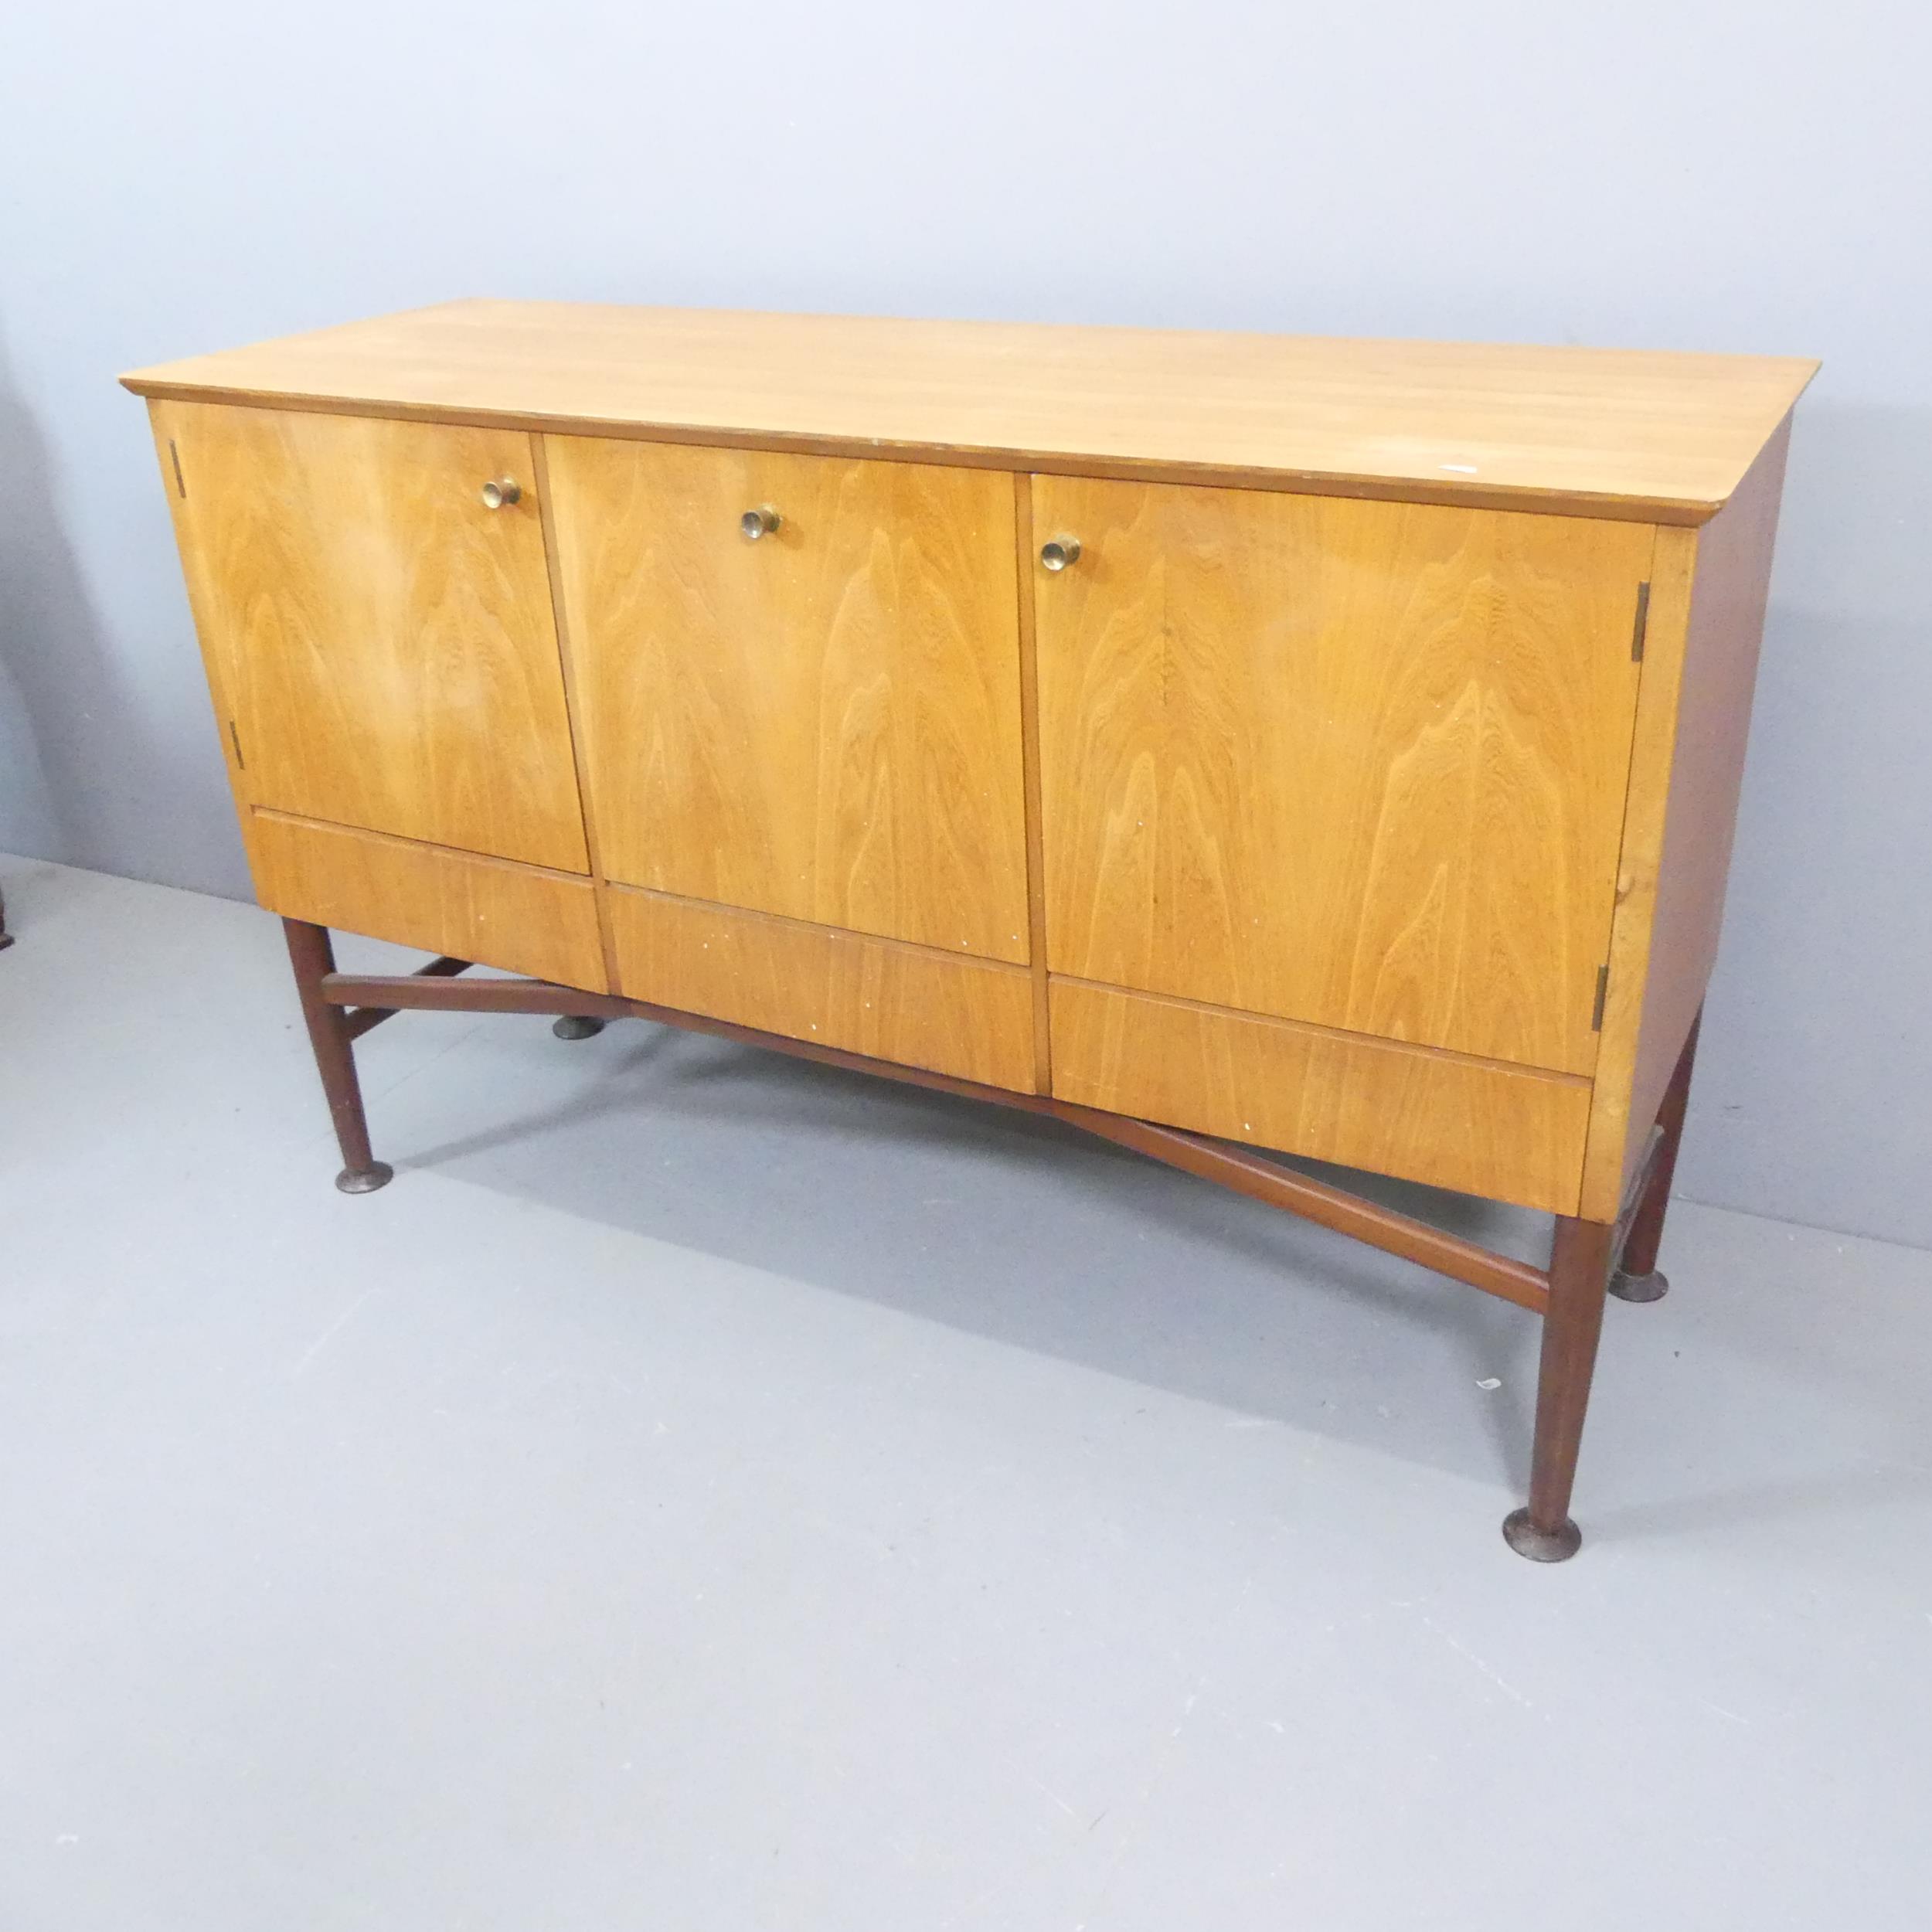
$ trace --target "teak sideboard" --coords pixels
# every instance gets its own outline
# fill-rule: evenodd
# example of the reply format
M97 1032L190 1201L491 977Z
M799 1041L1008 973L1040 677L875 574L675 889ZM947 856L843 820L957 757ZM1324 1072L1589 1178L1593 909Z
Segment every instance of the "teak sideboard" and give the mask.
M1548 1561L1577 1547L1569 1501L1607 1290L1650 1299L1700 1009L1716 948L1791 412L1811 361L467 301L139 371L233 788L259 900L281 916L352 1192L390 1178L369 1150L351 1045L401 1008L549 1012L566 1036L634 1014L1053 1115L1510 1299L1545 1318L1529 1499L1505 1525L1518 1551ZM1556 1218L1549 1267L1530 1267L1247 1150L1278 1150L1547 1211ZM436 955L413 976L338 972L328 929L367 934ZM472 963L525 977L461 979Z

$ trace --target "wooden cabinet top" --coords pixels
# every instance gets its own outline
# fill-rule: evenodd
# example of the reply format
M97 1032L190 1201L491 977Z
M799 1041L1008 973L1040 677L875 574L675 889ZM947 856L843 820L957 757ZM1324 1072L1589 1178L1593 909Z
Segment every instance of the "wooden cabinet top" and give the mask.
M885 455L1060 473L1240 485L1696 524L1723 506L1819 366L1808 359L807 315L476 300L454 302L140 370L122 379L143 396L838 454Z

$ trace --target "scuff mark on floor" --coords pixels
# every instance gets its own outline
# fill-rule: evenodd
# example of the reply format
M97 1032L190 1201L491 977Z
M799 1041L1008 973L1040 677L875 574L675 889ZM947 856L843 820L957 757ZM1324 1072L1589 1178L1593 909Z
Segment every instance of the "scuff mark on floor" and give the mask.
M291 1379L298 1379L328 1343L343 1328L377 1291L380 1284L373 1284L364 1291L309 1345L292 1371Z
M1426 1613L1420 1613L1422 1623L1517 1703L1529 1709L1535 1708L1531 1700L1501 1676L1488 1662L1462 1643L1453 1634L1434 1621Z

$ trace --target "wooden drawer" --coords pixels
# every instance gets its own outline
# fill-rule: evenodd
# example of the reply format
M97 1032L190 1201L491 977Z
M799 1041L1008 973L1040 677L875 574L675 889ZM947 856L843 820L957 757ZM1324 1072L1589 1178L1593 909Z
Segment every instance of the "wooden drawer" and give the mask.
M607 894L621 992L626 996L878 1058L1025 1092L1035 1087L1033 996L1031 976L1024 968L616 886Z
M594 992L607 992L593 888L587 879L255 809L247 818L250 857L259 900L276 913Z
M1608 947L1639 666L1632 633L1655 544L1651 530L1628 522L1274 493L1035 477L1033 539L1077 538L1075 565L1035 574L1048 963L1056 973L1386 1038L1585 1074L1594 1067L1597 983Z
M1560 1213L1576 1213L1591 1093L1587 1080L1056 978L1049 988L1054 1094L1087 1106Z
M553 436L545 441L558 539L560 587L602 865L609 878L684 896L992 958L1029 958L1013 478L990 471ZM768 507L777 526L747 541L740 519Z

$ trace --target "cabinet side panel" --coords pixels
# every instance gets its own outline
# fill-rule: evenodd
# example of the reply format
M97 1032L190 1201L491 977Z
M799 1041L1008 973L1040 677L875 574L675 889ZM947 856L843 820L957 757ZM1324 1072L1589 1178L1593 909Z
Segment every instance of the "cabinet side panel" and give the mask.
M1721 513L1697 532L1661 530L1613 934L1609 984L1580 1212L1587 1218L1610 1219L1617 1211L1709 980L1719 936L1790 430L1788 417Z

